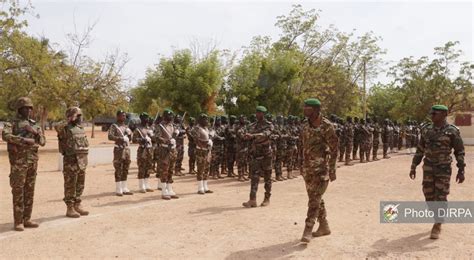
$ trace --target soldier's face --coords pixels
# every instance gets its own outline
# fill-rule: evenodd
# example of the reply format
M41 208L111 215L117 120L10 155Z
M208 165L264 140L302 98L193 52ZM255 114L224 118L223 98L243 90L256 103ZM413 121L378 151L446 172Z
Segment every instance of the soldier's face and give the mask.
M31 107L23 107L18 110L18 111L21 116L25 118L30 118L32 116L32 112L33 108Z
M432 112L431 113L431 118L433 123L440 123L445 121L447 115L446 112L440 111L434 111Z
M256 117L258 121L262 121L264 118L264 113L262 112L256 112Z
M82 116L83 115L79 114L76 116L76 120L75 118L74 122L76 125L80 125L82 122Z
M304 108L304 116L308 118L313 116L315 114L319 114L320 108L318 107L309 106L305 105Z
M120 124L121 123L125 122L126 116L126 114L124 113L120 114L117 116L117 120Z

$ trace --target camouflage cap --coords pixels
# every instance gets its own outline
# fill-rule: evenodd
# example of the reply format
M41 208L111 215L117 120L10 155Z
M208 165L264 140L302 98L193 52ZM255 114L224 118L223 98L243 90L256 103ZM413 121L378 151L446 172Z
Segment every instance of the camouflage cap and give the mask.
M78 107L70 107L66 110L66 114L65 112L67 118L70 119L74 120L75 118L76 117L82 115L82 110Z
M15 104L15 106L17 110L23 107L33 107L33 104L30 98L26 97L22 97L18 98Z

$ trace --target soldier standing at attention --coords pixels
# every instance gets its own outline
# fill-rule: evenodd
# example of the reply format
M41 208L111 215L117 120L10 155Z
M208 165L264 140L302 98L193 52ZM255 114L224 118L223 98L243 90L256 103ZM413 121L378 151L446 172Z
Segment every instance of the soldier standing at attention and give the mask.
M22 231L26 228L37 228L39 224L31 220L33 206L35 183L37 174L38 156L38 148L45 145L46 141L45 137L41 129L34 120L30 119L33 109L33 103L28 97L21 97L16 102L16 107L17 113L16 118L5 124L2 133L2 139L7 143L7 147L11 169L9 177L12 190L13 202L14 230L18 231Z
M283 176L283 163L285 159L287 150L287 143L288 135L286 129L284 125L284 120L283 116L279 115L276 118L276 123L274 131L273 137L275 141L275 149L276 147L275 155L276 153L275 163L274 167L275 169L276 181L280 181L284 180ZM291 174L287 174L287 179L293 179L293 176Z
M151 192L155 191L149 186L148 180L150 176L150 172L153 166L153 151L152 142L153 134L151 129L148 125L148 121L149 117L147 113L140 113L141 124L134 130L132 139L133 143L138 143L139 145L137 152L138 176L139 185L139 189L141 193Z
M134 195L130 191L127 186L127 178L131 161L130 154L130 148L129 146L132 132L129 127L125 124L126 114L124 111L120 110L116 112L117 119L117 123L112 125L109 130L108 135L108 139L115 142L113 154L113 165L115 169L115 173L116 193L117 196L130 195Z
M267 121L264 117L268 110L263 106L258 106L256 109L256 117L257 121L251 124L245 136L246 139L252 141L250 149L250 153L251 159L250 164L251 186L249 202L243 202L244 207L248 208L257 206L256 198L260 176L262 174L264 178L265 198L261 205L262 206L268 206L270 202L272 183L271 177L272 171L272 154L270 137L273 132L273 127L272 123Z
M225 131L226 150L227 172L227 176L230 177L235 177L234 170L234 166L236 158L236 136L235 129L234 125L236 124L237 117L233 115L230 115L229 120L230 118L229 124L226 126Z
M312 236L317 237L331 234L326 217L326 211L324 201L322 197L328 186L329 180L332 181L336 180L336 164L338 152L338 139L333 126L331 122L320 114L320 108L321 104L319 100L311 98L304 101L304 112L305 116L308 120L304 123L301 139L302 139L303 149L302 155L303 159L303 166L301 171L305 181L307 194L309 199L306 223L301 241L306 243L310 242ZM319 225L318 230L313 233L313 227L317 218Z
M420 164L423 158L423 177L422 188L426 201L447 201L447 196L450 191L451 167L452 158L451 151L454 150L454 155L457 162L458 172L456 180L459 184L463 183L465 179L464 172L465 167L464 156L465 155L463 142L457 127L446 122L446 118L448 114L448 108L443 105L434 105L431 109L431 115L432 123L425 126L421 132L421 138L415 155L412 161L411 170L409 176L413 181L416 176L416 167ZM441 231L441 223L435 223L431 231L430 239L438 239Z
M344 127L345 129L344 123L342 118L337 118L338 129L337 136L338 134L339 146L339 162L343 162L344 161L345 147L345 142L344 131L345 133Z
M383 145L383 158L385 159L389 159L388 152L390 145L392 142L392 138L391 140L393 130L391 128L389 119L385 119L383 127L381 133L381 137Z
M165 109L163 113L163 121L158 124L155 131L156 131L155 136L158 148L158 156L160 159L158 163L158 176L160 177L160 181L162 190L162 199L166 200L175 199L179 198L174 191L172 187L173 182L173 173L177 155L176 144L176 139L175 139L179 132L175 127L173 123L173 111L169 109Z
M353 164L351 161L351 156L353 147L354 135L354 126L352 122L352 117L348 116L346 119L346 123L344 127L344 135L343 133L345 140L345 165L349 166L353 166Z
M194 126L191 131L191 135L193 139L196 143L196 152L197 172L198 190L198 194L204 195L206 193L213 193L208 187L208 180L209 170L211 159L211 151L213 146L213 142L210 138L210 133L208 127L208 116L205 114L201 114L198 119L198 125Z
M90 214L89 212L83 209L81 205L81 196L84 190L85 180L85 172L88 162L88 157L89 143L84 129L82 125L82 110L78 107L71 107L66 110L67 124L58 125L56 129L58 136L59 151L63 156L64 193L65 194L64 201L67 206L66 217L77 218Z
M225 159L224 155L225 149L224 144L225 146L225 128L221 124L221 118L216 116L214 128L213 126L214 134L212 136L212 140L213 144L211 154L212 154L211 159L211 163L210 170L211 174L214 179L220 179L225 178L221 174L220 170L222 170L221 165Z
M188 139L188 148L189 170L189 174L196 174L195 170L196 154L196 144L194 140L191 135L191 131L195 124L195 120L192 116L189 119L189 124L185 131L186 131L186 135Z
M374 122L372 126L373 128L373 142L372 153L372 157L373 161L377 161L379 160L377 156L379 146L379 142L381 131L380 127L376 118L374 118Z
M353 123L354 129L354 134L353 145L353 149L352 151L353 155L352 160L357 160L357 153L359 148L360 142L360 128L359 119L358 117L354 117L354 125Z
M238 181L244 181L249 180L245 176L245 169L247 164L248 150L247 139L246 141L245 136L247 131L246 124L246 117L240 114L238 123L234 125L234 130L236 134L236 157L238 173Z
M185 129L183 125L182 119L180 115L176 115L174 121L175 126L178 131L178 133L176 137L176 141L177 157L175 165L175 176L182 176L185 174L183 173L182 172L182 164L184 157L184 145L185 133Z

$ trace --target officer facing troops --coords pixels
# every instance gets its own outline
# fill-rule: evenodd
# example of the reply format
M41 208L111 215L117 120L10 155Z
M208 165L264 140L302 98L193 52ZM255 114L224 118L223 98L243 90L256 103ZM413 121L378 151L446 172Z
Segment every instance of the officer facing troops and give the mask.
M130 195L134 195L130 191L127 186L127 179L130 165L131 161L130 154L130 143L132 132L129 127L125 123L126 118L126 114L123 110L119 110L116 114L116 118L117 122L110 127L108 134L108 139L115 142L113 153L113 165L115 169L115 173L116 193L117 196Z
M17 231L22 231L26 228L37 228L39 224L31 220L33 205L35 184L37 175L38 157L38 150L39 146L44 146L46 142L45 137L40 127L31 119L33 108L33 103L28 97L21 97L16 102L16 118L5 124L2 133L2 139L7 143L7 147L11 169L9 177L12 191L13 201L14 229Z
M90 214L89 212L83 209L81 205L82 200L81 197L84 190L85 182L85 172L88 162L89 143L84 129L82 125L82 110L78 107L71 107L66 110L67 123L58 125L57 124L56 129L58 136L59 151L63 156L64 193L64 201L67 206L66 217L76 218Z
M322 197L328 186L329 180L332 181L336 180L336 164L338 153L338 139L333 126L331 122L320 114L320 108L321 104L318 99L311 98L304 101L304 112L305 116L308 120L304 123L301 137L303 148L302 155L303 159L302 174L304 178L309 201L305 228L302 236L301 241L306 243L310 242L312 236L317 237L331 234L326 217L326 211L324 201ZM312 232L316 219L318 220L319 226L317 232Z
M137 150L138 177L139 185L139 191L142 193L151 192L155 191L151 187L148 181L150 176L150 172L153 167L153 147L152 143L153 133L151 129L148 124L149 119L149 115L146 113L141 113L139 117L141 122L139 126L134 130L132 139L133 143L137 143L139 146Z
M464 161L465 152L463 142L457 127L446 122L446 118L448 114L448 108L443 105L433 105L430 112L432 123L425 126L421 131L421 138L417 148L416 153L412 161L411 170L409 176L413 181L416 176L416 167L423 161L423 177L422 188L426 201L447 201L447 197L450 191L451 167L452 158L451 151L454 151L454 155L457 162L458 172L455 180L460 184L465 181L464 170L466 165ZM431 231L430 239L438 239L441 231L441 223L435 223Z

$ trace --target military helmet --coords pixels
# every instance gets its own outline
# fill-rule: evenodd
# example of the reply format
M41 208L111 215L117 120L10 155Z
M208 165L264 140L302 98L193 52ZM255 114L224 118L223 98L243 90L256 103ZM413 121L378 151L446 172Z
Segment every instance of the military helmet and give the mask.
M65 112L67 118L71 118L78 117L76 116L82 115L82 110L78 107L70 107L66 110L66 114Z
M23 107L29 107L33 108L33 104L30 98L26 97L21 97L17 99L15 106L17 110Z

